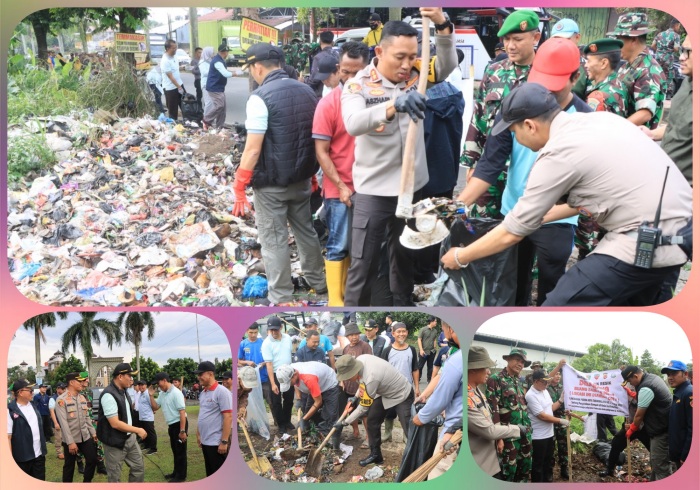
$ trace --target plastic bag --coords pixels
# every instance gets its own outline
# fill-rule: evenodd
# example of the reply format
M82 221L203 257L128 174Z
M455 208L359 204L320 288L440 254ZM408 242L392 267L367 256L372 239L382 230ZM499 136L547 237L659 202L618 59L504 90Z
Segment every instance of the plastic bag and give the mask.
M440 296L436 306L480 306L483 293L483 306L514 306L517 284L517 247L511 247L503 251L488 257L471 262L466 268L457 270L443 270L449 278ZM450 235L442 243L440 255L444 255L451 247L464 247L476 241L502 222L498 220L483 218L465 218L455 220L450 229ZM464 290L465 285L469 299L469 305L466 304L466 296Z
M593 452L596 457L603 463L607 465L608 463L609 455L611 451L611 443L598 442L593 448ZM620 452L618 459L617 465L622 465L626 464L626 456L624 452Z
M256 368L256 372L258 379L258 386L251 391L248 396L248 403L246 417L246 423L249 430L258 434L266 440L270 440L270 433L268 423L268 418L263 399L262 386L259 370Z
M440 427L437 423L441 421L434 420L427 424L420 426L415 425L411 422L409 426L408 436L403 455L400 467L394 479L395 482L401 482L432 457L438 440L438 435ZM412 406L412 412L417 413L425 405Z

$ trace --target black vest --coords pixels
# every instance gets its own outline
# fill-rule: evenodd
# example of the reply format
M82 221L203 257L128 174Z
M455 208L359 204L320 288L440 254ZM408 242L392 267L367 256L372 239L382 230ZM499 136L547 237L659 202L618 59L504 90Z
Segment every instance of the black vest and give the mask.
M99 441L109 446L122 449L125 445L128 434L119 430L113 429L104 414L102 401L102 397L107 393L111 394L117 402L118 410L118 419L123 422L128 424L128 419L127 410L131 410L130 401L127 404L128 396L124 390L120 390L113 382L106 387L100 396L97 425L96 433Z
M210 92L224 92L227 84L228 79L221 74L215 67L216 62L220 62L225 65L225 60L221 57L222 56L218 54L212 58L210 62L210 69L208 75L206 86L206 90Z
M668 431L668 424L670 408L672 403L672 396L667 386L660 377L649 373L645 373L640 384L636 388L637 394L644 387L651 389L654 394L654 398L651 404L646 410L644 418L644 428L649 436L655 436Z
M262 150L253 174L252 184L254 188L269 186L286 186L311 178L319 168L315 156L315 146L312 136L312 128L317 99L312 89L299 81L290 79L284 70L280 69L269 72L260 87L251 94L259 96L264 102L268 110L268 127L265 133Z
M33 436L31 427L24 415L20 410L15 400L8 405L9 415L13 422L12 437L11 442L13 459L19 463L27 462L36 458L33 445ZM42 455L46 455L47 451L41 416L34 405L32 403L28 404L33 408L36 414L40 436L41 449Z

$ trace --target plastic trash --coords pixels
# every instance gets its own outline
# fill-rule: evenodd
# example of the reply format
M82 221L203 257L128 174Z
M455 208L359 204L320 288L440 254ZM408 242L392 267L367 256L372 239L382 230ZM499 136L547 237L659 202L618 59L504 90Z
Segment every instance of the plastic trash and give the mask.
M383 476L384 472L382 468L379 466L375 466L365 472L364 478L371 481L376 480Z
M247 279L245 283L242 296L244 299L249 298L263 298L267 296L268 290L268 280L261 276L252 276Z

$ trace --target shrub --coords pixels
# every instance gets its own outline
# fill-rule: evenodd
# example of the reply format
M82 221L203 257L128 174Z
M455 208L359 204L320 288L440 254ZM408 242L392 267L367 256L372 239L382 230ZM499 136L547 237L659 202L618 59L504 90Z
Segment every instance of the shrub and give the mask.
M28 136L16 137L8 139L8 181L14 184L32 172L39 173L56 162L56 157L54 152L47 146L45 136L42 134Z

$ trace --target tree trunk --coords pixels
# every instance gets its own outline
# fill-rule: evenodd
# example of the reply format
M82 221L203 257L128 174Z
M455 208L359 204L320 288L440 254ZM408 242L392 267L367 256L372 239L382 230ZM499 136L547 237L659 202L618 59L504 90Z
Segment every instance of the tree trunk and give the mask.
M401 10L403 10L400 7L396 8L389 8L389 20L393 20L400 21L401 19Z
M32 25L35 35L37 46L36 56L40 60L45 64L48 56L47 37L48 33L48 29L42 24L37 22L33 22Z
M82 46L82 52L87 54L88 50L88 45L87 34L86 23L84 20L79 22L79 30Z
M119 13L119 33L135 33L135 29L132 28L127 25L126 18L127 16L126 9L125 9ZM135 66L135 60L134 53L119 53L119 56L126 61L129 66Z
M37 374L41 369L41 356L40 352L41 336L41 328L36 325L34 329L35 331L35 358Z
M141 377L140 364L140 344L139 340L135 340L134 344L135 346L136 366L136 371L138 371L138 376Z
M194 58L195 49L199 46L198 35L198 28L197 7L190 7L189 10L190 39L190 57Z

